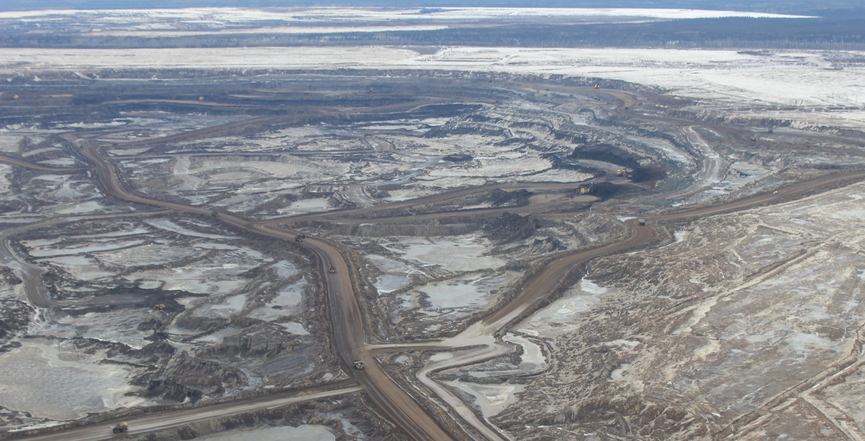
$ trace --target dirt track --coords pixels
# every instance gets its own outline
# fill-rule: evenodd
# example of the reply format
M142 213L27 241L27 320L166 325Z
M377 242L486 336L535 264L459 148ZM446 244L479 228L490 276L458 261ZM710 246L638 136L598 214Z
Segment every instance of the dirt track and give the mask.
M366 344L363 316L355 295L350 275L352 270L337 247L320 238L309 238L298 245L309 249L319 256L323 268L335 267L336 274L327 274L325 279L337 352L345 364L375 404L394 422L416 439L440 440L453 438L416 401L389 378L376 362ZM656 236L650 225L643 226L633 219L626 222L630 234L622 241L564 256L551 262L528 281L524 289L481 322L483 328L492 334L501 331L558 287L563 279L575 266L600 256L612 254L641 247L651 242ZM809 192L851 181L865 179L865 172L850 172L830 175L789 186L772 194L758 195L725 204L645 218L649 223L675 221L736 211L788 200ZM104 188L113 196L132 202L158 206L191 214L210 215L211 211L205 208L150 199L128 193L115 167L103 157L97 148L79 139L70 136L66 138L79 146L81 153L95 165L97 177ZM260 234L293 242L294 232L277 229L270 224L285 220L256 223L232 214L220 212L217 218L226 223ZM486 189L474 188L392 204L401 207L411 207ZM302 218L348 218L382 209L382 207L343 211L322 216L307 215ZM174 424L201 419L207 408L191 411L184 421L172 418ZM355 360L362 360L367 367L363 370L355 370L351 368ZM510 184L495 186L495 188L510 188ZM522 189L526 184L514 184Z
M179 410L171 412L161 412L125 420L129 425L131 434L138 434L167 429L205 420L229 416L262 409L278 407L299 402L361 391L362 387L341 385L341 388L329 389L324 388L312 389L305 391L296 391L249 400L239 403L229 403L198 408ZM89 441L95 441L116 438L111 436L111 427L118 422L113 421L55 433L51 433L30 437L25 439L44 441L64 441L68 440Z
M499 330L504 328L524 311L545 298L547 294L557 288L561 281L575 266L598 257L622 252L648 245L656 236L655 231L648 225L640 225L637 219L626 220L629 232L628 237L622 241L596 248L586 250L555 260L535 276L521 292L500 309L483 320L484 326ZM819 178L790 185L785 188L769 194L760 194L723 204L645 218L648 223L678 221L745 210L759 206L775 204L796 198L823 189L840 185L846 182L852 182L865 179L865 171L855 171L824 176Z
M349 267L337 248L323 240L312 238L304 241L300 245L313 251L318 255L324 268L336 267L336 274L327 274L326 281L327 296L330 304L332 326L337 352L349 370L356 360L362 360L366 366L365 370L355 371L354 375L376 405L384 411L389 418L409 433L416 440L446 440L452 438L418 403L390 379L378 365L366 347L363 318L353 290ZM115 167L102 156L97 148L69 135L69 140L78 146L82 154L95 165L98 179L106 191L113 196L127 201L163 207L182 212L203 215L211 214L210 210L203 208L145 198L131 194L124 187ZM249 231L292 242L297 233L278 230L253 223L236 215L221 213L216 217L224 222ZM189 415L190 419L195 418L197 412Z
M318 256L324 269L335 267L336 274L324 274L336 349L347 370L354 376L378 408L415 439L448 439L452 438L424 408L388 377L375 361L366 342L364 320L351 277L354 270L335 245L321 238L310 238L299 244L293 243L295 232L277 228L276 224L294 220L323 220L391 222L405 221L405 217L390 217L385 210L406 209L443 201L497 188L502 190L523 189L558 190L572 189L576 184L521 183L517 184L501 184L457 190L417 199L351 210L339 210L321 214L311 214L259 222L220 211L216 219L254 233L288 241L293 245L307 248ZM791 185L774 193L758 195L725 204L645 218L649 225L643 226L635 220L626 221L629 235L622 241L565 255L548 263L527 280L522 290L479 322L491 335L505 330L507 326L544 300L576 266L595 258L638 248L650 243L657 237L651 223L672 222L748 209L757 206L783 202L827 187L865 178L865 172L848 172L829 175L813 180ZM156 200L137 195L128 191L116 167L93 144L72 135L65 135L66 139L77 146L81 154L94 165L96 177L107 192L115 197L131 202L157 206L185 213L208 216L213 212L208 208ZM252 125L301 120L310 117L341 113L338 109L321 108L319 112L252 119L160 138L132 142L124 145L153 144L210 136ZM630 94L599 89L599 93L609 94L622 101L619 112L639 104ZM429 101L368 109L365 114L393 111L408 111L413 106L433 103ZM21 166L50 171L76 171L82 169L60 169L35 165L13 158L0 156L0 160ZM355 371L352 367L355 360L363 360L367 369ZM206 409L189 411L190 421ZM435 213L421 216L447 216L455 213ZM384 217L374 217L379 211Z
M0 162L6 162L11 164L42 171L47 171L65 173L75 172L85 170L85 168L74 168L52 167L44 166L17 159L15 158L3 155L0 155Z

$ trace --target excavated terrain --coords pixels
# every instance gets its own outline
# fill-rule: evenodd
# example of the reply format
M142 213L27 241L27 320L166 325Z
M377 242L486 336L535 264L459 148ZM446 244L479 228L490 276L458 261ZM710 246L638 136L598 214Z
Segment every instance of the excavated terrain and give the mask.
M666 221L652 217L782 190L792 183L862 168L864 125L808 127L791 118L723 119L718 105L687 99L657 87L575 76L441 70L118 70L48 71L0 84L0 225L0 370L0 426L7 432L139 414L147 408L176 409L351 383L352 370L336 354L320 258L298 242L275 240L225 220L227 215L337 243L350 263L368 337L384 369L443 419L455 418L443 396L427 385L423 367L472 354L454 343L476 323L507 303L546 265L563 256L629 238L628 218L646 218L656 237L647 245L583 263L494 337L503 349L495 355L428 372L430 378L511 439L692 439L743 438L834 439L865 436L865 413L858 397L865 386L862 353L865 186L856 180L732 213ZM408 436L391 425L361 391L157 433L157 439L183 439L218 432L262 434L276 427L305 425L335 439L401 439ZM206 209L208 214L196 214L110 197L82 150L97 145L131 195Z

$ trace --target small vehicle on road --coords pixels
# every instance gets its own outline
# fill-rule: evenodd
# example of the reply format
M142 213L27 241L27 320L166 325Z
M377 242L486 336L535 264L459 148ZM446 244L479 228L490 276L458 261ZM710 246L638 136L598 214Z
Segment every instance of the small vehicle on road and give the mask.
M121 422L114 426L112 430L114 434L124 433L128 432L128 423L124 422Z
M365 366L364 362L360 360L356 360L354 363L354 365L355 369L359 370L363 370Z
M331 275L332 274L336 273L336 268L333 266L332 265L328 271Z

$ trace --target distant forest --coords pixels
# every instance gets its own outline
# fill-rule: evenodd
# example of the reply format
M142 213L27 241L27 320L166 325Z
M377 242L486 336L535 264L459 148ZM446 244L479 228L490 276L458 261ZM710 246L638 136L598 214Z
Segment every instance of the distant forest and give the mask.
M81 35L72 33L28 34L0 31L0 47L55 48L154 48L179 47L293 46L390 45L549 47L591 48L608 47L651 48L788 49L865 50L865 9L829 13L822 18L808 19L741 18L694 19L642 23L570 25L552 25L531 24L421 31L340 33L307 35L287 34L233 34L214 36L152 37L147 38Z

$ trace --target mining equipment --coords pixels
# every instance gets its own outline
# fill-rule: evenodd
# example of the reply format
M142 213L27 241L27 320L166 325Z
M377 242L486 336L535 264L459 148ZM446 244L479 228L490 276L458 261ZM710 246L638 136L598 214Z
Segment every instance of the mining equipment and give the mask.
M638 219L638 224L641 226L645 226L646 224L646 223L645 219Z
M363 361L358 360L354 362L354 365L355 369L359 370L363 370L365 366Z
M299 235L295 237L295 241L298 242L302 242L303 238L301 235Z
M155 304L153 307L154 310L164 310L166 307L166 305L164 304Z
M118 433L124 433L128 432L128 423L124 422L122 422L113 427L113 433L117 434Z
M336 268L333 266L331 266L328 272L331 274L337 273L336 272Z
M582 194L587 194L591 192L591 188L589 187L582 187L579 189L579 193Z
M212 211L211 214L213 217L218 217L218 215L219 215L217 211Z
M627 170L625 169L619 169L616 171L616 175L619 176L624 176L627 172Z

